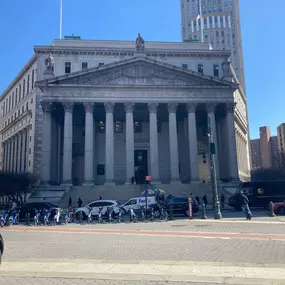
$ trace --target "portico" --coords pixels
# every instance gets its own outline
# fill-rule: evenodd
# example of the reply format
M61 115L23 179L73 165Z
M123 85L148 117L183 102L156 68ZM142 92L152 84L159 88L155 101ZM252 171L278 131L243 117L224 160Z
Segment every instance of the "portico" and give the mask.
M227 151L216 155L219 178L238 179L237 159L235 149L235 137L230 129L234 129L233 113L234 109L233 92L237 86L233 83L217 79L147 58L132 58L106 66L46 80L38 84L43 94L41 103L43 107L43 152L42 179L44 183L72 185L83 185L125 183L130 183L138 163L144 164L143 175L150 175L154 183L167 183L196 182L204 180L201 174L201 157L206 157L208 152L207 131L207 119L208 113L218 126L213 129L217 145L224 145ZM224 156L223 165L219 161L220 156ZM202 166L207 169L207 162ZM140 155L135 158L135 152Z

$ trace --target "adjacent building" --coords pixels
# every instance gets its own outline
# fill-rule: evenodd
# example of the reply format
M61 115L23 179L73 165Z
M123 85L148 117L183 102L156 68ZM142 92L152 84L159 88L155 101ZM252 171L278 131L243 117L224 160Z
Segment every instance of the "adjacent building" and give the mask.
M136 41L102 41L84 40L74 37L53 41L49 46L35 46L33 56L27 63L3 93L0 99L1 114L0 121L1 171L24 172L31 172L37 175L39 183L49 185L69 185L118 184L131 183L136 169L141 169L143 176L150 175L154 183L195 183L209 178L208 134L208 119L210 115L213 126L213 137L216 144L216 157L217 175L219 180L243 180L249 178L249 150L247 114L245 97L229 61L230 52L226 50L213 50L208 43L146 42L139 35Z
M240 83L245 91L245 80L243 56L241 30L239 4L239 0L181 0L182 32L182 40L201 40L210 44L214 49L223 50L231 50L231 60Z

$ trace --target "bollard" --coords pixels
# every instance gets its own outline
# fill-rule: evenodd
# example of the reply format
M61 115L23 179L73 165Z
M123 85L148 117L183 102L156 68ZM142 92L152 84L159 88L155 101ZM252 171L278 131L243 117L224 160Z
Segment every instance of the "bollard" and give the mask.
M275 217L276 216L274 212L273 204L272 200L269 204L270 212L270 217Z
M202 214L201 219L207 219L206 212L206 206L204 203L202 206Z

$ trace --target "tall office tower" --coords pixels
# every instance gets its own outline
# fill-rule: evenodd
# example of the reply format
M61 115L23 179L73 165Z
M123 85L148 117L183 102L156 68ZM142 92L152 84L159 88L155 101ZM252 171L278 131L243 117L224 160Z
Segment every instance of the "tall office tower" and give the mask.
M241 34L239 0L181 0L182 30L182 40L202 40L211 44L214 49L227 50L231 50L232 52L231 61L234 67L237 76L243 89L245 90L245 81Z

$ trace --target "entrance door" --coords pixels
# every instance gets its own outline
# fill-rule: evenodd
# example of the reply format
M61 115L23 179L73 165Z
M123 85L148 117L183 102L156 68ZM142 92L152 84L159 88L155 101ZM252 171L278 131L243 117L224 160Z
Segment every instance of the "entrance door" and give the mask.
M135 150L134 153L135 171L135 177L140 184L144 184L145 182L145 176L149 175L148 174L148 169L147 150Z

